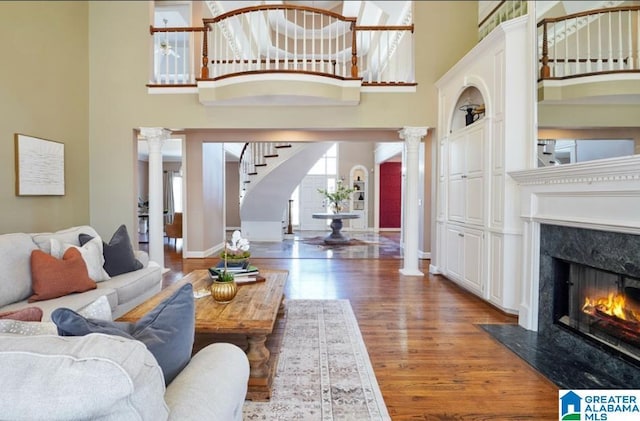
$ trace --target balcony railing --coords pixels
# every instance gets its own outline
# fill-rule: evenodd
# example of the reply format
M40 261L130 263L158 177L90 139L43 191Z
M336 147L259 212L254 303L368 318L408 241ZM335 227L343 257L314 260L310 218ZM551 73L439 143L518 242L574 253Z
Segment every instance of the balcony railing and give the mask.
M241 75L260 73L307 73L342 79L361 79L364 85L415 85L413 39L413 24L394 26L361 26L356 24L356 18L348 18L326 10L285 4L279 5L264 5L240 9L209 19L203 19L203 26L190 28L158 28L151 26L150 31L153 38L154 62L153 72L149 86L195 86L200 80L216 80ZM201 54L196 58L195 50L201 50Z
M593 10L557 18L548 18L541 21L538 25L540 80L560 79L609 73L633 73L640 72L640 6L628 6Z

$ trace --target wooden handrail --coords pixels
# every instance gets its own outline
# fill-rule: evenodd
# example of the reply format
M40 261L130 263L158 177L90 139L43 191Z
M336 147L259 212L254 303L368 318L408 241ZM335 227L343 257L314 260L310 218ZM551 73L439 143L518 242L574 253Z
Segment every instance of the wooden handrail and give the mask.
M545 18L540 21L537 25L539 27L546 23L553 23L560 22L566 20L593 15L615 12L624 11L636 11L640 10L640 6L621 6L619 7L603 8L599 9L595 9L554 18Z
M330 16L343 21L356 21L356 18L350 18L328 10L304 6L285 4L272 4L270 5L261 5L242 8L231 11L217 16L213 18L206 18L202 20L206 25L218 22L234 16L256 11L273 10L291 10L306 11Z
M609 16L626 12L640 12L640 6L622 6L616 7L595 9L558 17L546 18L538 22L537 27L542 33L540 68L540 80L553 79L561 79L598 74L613 73L638 73L640 69L634 69L634 62L638 57L633 58L633 53L640 54L637 44L632 51L631 45L625 45L630 56L622 57L622 50L613 50L611 44L612 37L609 33L609 50L604 49L605 56L600 50L596 51L593 58L591 57L592 51L588 51L579 55L587 55L587 58L580 58L576 51L571 50L573 57L565 57L569 40L569 36L559 39L565 43L565 54L561 57L549 57L549 28L554 25L557 27L559 23L565 22L565 31L568 23L577 28L571 35L578 32L582 27L588 28L591 22L588 17ZM554 76L552 76L550 63L565 63L565 68L568 63L576 63L576 73L557 75L558 67L554 67ZM622 44L622 39L627 40L632 43L632 33L626 33L623 39L622 34L622 26L615 28L618 32L618 49ZM591 63L609 64L609 68L591 72ZM611 69L611 63L630 65L632 69ZM577 65L581 63L587 63L586 72L582 72ZM636 25L624 28L628 31L639 31ZM640 40L640 31L633 38ZM617 51L616 58L612 57L613 51ZM628 14L628 21L632 21L632 16ZM556 29L554 29L553 37L556 37ZM590 39L585 41L589 45ZM622 25L622 21L616 24ZM609 27L609 32L613 29Z
M150 34L152 35L155 33L161 33L184 32L205 32L209 29L206 27L173 27L157 28L150 24Z
M292 4L265 4L232 10L212 18L203 18L203 27L184 27L158 28L151 26L149 30L152 35L159 33L202 33L202 60L199 77L194 81L212 80L243 74L268 73L301 73L333 77L343 80L360 79L370 84L383 85L412 84L413 80L407 81L401 67L386 67L391 59L410 66L414 58L408 55L402 31L414 33L415 25L357 25L357 17L347 17L331 11L317 8ZM248 47L241 42L237 45L229 42L225 20L246 14L270 11L276 11L278 15L283 11L295 11L295 24L308 25L307 38L290 38L296 43L303 40L303 45L313 45L312 52L307 51L279 49L277 42L271 57L268 49ZM388 40L382 56L369 56L367 52L359 52L359 43L364 41L366 37L384 39L385 35ZM322 45L323 39L317 37L323 32L314 30L310 23L320 20L336 27L333 37L325 38L324 47L318 50L316 46ZM185 82L186 69L183 75L171 75L167 69L168 76L157 79L153 86L171 86L170 80L176 80L175 85L184 86L192 86L194 79ZM401 54L393 56L396 46L404 47ZM173 54L172 62L165 67L175 66L177 55ZM289 34L296 33L290 27ZM282 30L282 35L286 35L286 30ZM305 12L302 16L298 12ZM231 22L234 26L238 22ZM289 19L294 20L289 14ZM390 74L387 69L392 69Z

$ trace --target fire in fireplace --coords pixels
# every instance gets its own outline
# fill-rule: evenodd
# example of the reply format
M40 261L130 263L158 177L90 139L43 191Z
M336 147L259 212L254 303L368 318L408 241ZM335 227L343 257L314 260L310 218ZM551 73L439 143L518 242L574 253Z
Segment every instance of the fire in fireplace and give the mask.
M611 348L640 364L640 280L628 276L607 271L572 262L558 262L565 268L560 271L568 275L566 283L557 285L560 290L556 294L556 322Z

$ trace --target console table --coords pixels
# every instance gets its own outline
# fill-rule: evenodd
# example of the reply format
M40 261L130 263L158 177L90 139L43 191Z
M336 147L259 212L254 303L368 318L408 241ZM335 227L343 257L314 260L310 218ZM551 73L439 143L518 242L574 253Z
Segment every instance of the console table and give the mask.
M333 232L324 238L324 242L327 244L344 244L349 243L350 239L342 235L341 230L343 226L342 219L356 219L360 218L360 214L350 213L314 213L311 218L318 219L332 219L330 226Z

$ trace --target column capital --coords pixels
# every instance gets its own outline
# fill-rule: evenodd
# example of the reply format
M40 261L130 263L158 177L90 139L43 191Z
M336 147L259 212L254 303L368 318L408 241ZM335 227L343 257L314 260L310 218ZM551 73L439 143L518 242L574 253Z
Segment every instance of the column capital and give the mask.
M169 138L171 131L160 127L140 127L140 135L145 139L149 141L152 140L165 140Z
M400 138L409 142L419 142L427 134L429 127L405 127L398 131Z

